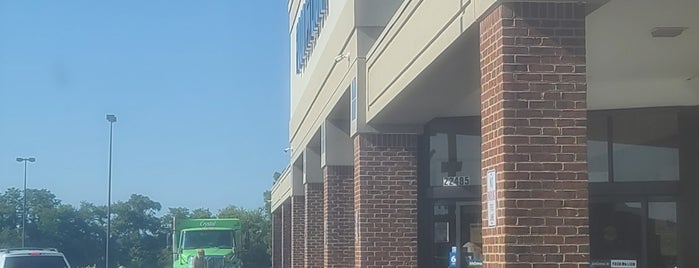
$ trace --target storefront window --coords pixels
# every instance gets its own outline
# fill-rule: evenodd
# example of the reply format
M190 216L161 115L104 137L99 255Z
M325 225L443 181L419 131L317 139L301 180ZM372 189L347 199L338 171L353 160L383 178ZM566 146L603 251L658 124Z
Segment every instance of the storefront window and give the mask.
M588 167L589 182L609 182L609 169L608 140L608 116L604 115L598 115L590 114L588 118L588 138L587 145Z
M588 173L590 182L632 182L655 181L679 181L679 141L678 116L676 111L640 110L623 110L621 111L593 111L589 113L588 118L587 150L588 156ZM610 139L612 143L610 148Z
M676 202L648 202L648 219L647 223L648 229L648 259L649 263L648 267L678 267L678 231L677 227Z
M590 238L591 262L606 262L612 260L621 260L640 261L642 250L642 203L638 202L595 202L591 204L590 215Z
M437 133L430 137L430 149L429 153L430 161L430 186L442 186L442 177L447 175L446 171L442 169L443 163L448 163L449 157L449 149L448 138L446 133Z
M613 129L614 182L637 181L674 181L679 180L679 139L677 112L647 111L623 111L612 115Z
M479 123L478 118L467 118L455 120L440 119L431 124L429 143L429 159L430 185L434 187L449 186L468 186L481 184L481 141Z
M457 157L462 163L462 169L456 172L456 176L465 176L471 178L470 185L481 185L481 181L480 177L481 171L481 139L480 135L456 135L456 143Z

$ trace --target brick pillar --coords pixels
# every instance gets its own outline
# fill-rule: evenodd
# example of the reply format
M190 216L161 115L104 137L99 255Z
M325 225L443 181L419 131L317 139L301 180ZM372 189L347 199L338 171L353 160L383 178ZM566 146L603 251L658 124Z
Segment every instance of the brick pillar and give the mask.
M272 217L273 230L272 237L273 235L272 244L273 249L272 252L272 262L273 268L281 268L282 266L282 216L281 207L273 212Z
M306 183L305 188L305 255L304 259L305 263L305 267L314 268L323 268L323 248L324 244L323 223L323 183Z
M526 267L589 268L588 205L588 182L586 156L586 76L585 53L585 7L576 3L539 3L509 2L496 7L480 24L480 34L482 102L482 143L484 239L485 267ZM486 173L492 169L496 170L497 200L497 227L487 228L487 192Z
M355 267L367 268L384 267L400 267L404 268L417 267L417 136L406 134L359 134L354 139L355 156L354 175L354 192L356 223Z
M305 242L305 197L303 196L292 196L291 206L292 206L291 218L292 223L291 232L292 245L291 250L291 266L286 266L284 267L303 268L304 266Z
M291 241L292 237L292 218L291 211L292 213L291 202L292 201L288 200L282 205L282 250L281 248L282 263L281 267L285 268L290 267L291 263L291 259L292 253L291 251L292 247Z
M325 242L324 253L324 268L347 268L354 267L354 193L353 166L327 166L323 169L324 187L323 191L324 199L324 214L323 214Z

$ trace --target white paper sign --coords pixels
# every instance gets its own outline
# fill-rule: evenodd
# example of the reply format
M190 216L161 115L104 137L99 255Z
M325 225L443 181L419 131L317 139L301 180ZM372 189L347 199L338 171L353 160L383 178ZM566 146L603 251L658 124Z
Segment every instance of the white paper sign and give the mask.
M610 263L611 268L637 268L637 261L635 260L611 260Z
M495 227L497 224L497 200L496 177L496 173L495 168L487 171L487 202L487 209L488 227Z

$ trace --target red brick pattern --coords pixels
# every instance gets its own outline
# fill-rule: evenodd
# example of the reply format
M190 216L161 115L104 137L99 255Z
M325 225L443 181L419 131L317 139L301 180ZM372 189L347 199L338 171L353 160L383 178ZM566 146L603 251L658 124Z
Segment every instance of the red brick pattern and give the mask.
M292 213L291 203L289 199L282 204L282 247L281 251L282 259L282 268L291 267L292 245Z
M482 162L485 194L485 173L492 168L497 171L498 204L496 228L483 227L485 267L527 267L574 268L589 267L588 206L588 185L586 155L586 76L585 53L585 7L576 3L539 3L509 2L497 7L480 23L482 104ZM487 226L485 201L484 203L484 226Z
M355 267L369 268L384 267L396 267L400 268L417 267L417 136L406 134L359 134L354 139L355 156L354 175L354 193L356 220Z
M305 252L304 259L305 267L312 268L322 268L324 263L323 258L324 237L323 228L323 209L323 183L307 183L305 186L305 224L304 228L305 236Z
M324 238L325 242L324 253L324 267L329 268L347 268L354 267L354 193L353 166L326 166L323 170L324 219Z
M272 214L272 220L273 230L272 237L273 235L272 242L272 268L282 268L282 258L281 254L282 248L282 214L281 209L276 209Z
M305 200L304 196L291 196L292 209L291 216L292 220L291 237L292 241L291 254L291 266L286 266L284 267L303 268L304 266L305 244L305 232L304 228L305 222Z

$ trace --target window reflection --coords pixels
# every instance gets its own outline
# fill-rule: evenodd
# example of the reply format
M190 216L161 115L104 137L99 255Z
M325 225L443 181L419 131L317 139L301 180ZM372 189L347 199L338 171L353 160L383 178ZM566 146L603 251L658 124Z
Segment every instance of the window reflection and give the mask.
M457 158L462 162L462 169L456 172L456 176L466 176L472 179L470 185L480 185L481 183L480 177L481 169L481 139L480 135L476 136L470 135L456 135Z
M613 139L614 181L670 181L679 180L679 138L677 118L676 112L653 111L623 111L614 114L612 118L613 126Z
M479 118L473 116L472 118L446 119L435 119L430 125L429 148L429 162L430 186L442 186L444 177L452 176L461 177L468 177L470 182L469 185L481 185L481 147L480 124Z
M650 202L648 205L648 249L649 253L648 255L649 267L672 268L678 266L678 236L676 206L676 202Z
M588 137L587 145L588 167L589 182L605 182L609 181L608 131L608 117L605 115L600 115L590 114L588 117Z
M642 248L641 249L642 225L642 206L640 202L596 202L591 204L590 215L590 238L591 260L595 261L616 259L627 260L640 260Z
M448 151L448 147L449 149L447 134L445 133L438 133L430 137L430 150L429 154L430 158L430 186L442 186L442 177L446 176L446 172L442 170L442 163L447 163L449 158Z

